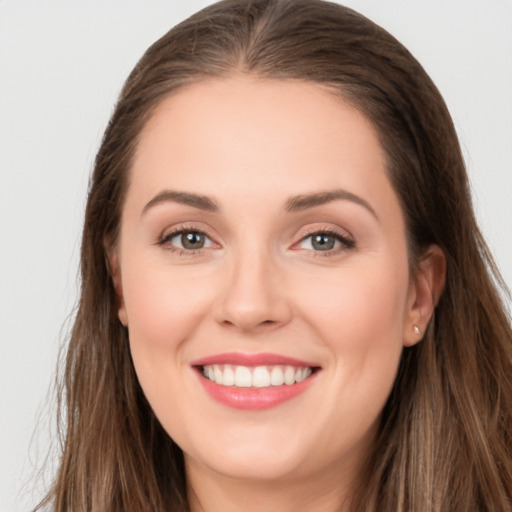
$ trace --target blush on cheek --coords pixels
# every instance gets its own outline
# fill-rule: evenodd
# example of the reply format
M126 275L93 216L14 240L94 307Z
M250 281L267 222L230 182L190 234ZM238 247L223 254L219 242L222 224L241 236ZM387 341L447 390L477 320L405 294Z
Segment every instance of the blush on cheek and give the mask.
M305 315L314 315L315 320L335 331L340 340L349 343L351 339L358 346L377 343L385 336L400 334L405 300L404 287L400 278L396 280L389 276L383 276L374 270L375 275L370 278L362 279L360 273L369 273L367 268L357 269L351 268L344 272L340 272L340 278L308 285L309 293L299 293L298 297L308 297L307 303L303 303L302 309Z
M152 271L150 265L142 272L133 272L125 288L126 304L130 325L130 331L139 330L144 333L144 337L149 342L157 344L161 342L165 344L171 339L181 339L180 332L184 334L196 324L200 316L198 305L204 300L202 296L209 287L201 286L191 280L187 280L178 276L175 270L164 267L163 271Z

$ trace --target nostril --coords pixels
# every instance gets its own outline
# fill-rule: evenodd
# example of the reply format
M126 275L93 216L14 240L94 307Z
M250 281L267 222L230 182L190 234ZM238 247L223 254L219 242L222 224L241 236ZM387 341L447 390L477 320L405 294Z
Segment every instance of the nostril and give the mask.
M280 323L275 320L268 320L249 322L250 321L243 322L241 321L237 322L227 319L222 321L222 324L227 327L233 327L238 329L247 330L257 330L263 327L272 327Z

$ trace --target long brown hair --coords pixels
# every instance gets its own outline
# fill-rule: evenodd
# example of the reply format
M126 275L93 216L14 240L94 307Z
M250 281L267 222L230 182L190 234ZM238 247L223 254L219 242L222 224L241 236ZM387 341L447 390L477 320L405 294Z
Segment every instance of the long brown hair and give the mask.
M206 8L174 28L148 49L125 83L97 155L87 203L81 253L81 294L74 327L71 334L61 389L61 403L67 413L62 432L63 454L53 488L43 502L57 512L103 511L188 511L183 454L159 424L140 389L130 356L126 329L118 322L116 299L105 251L115 244L134 151L142 129L162 99L190 83L242 73L269 79L306 81L319 84L357 107L373 123L387 156L389 176L405 213L412 266L430 243L439 245L447 258L447 277L444 291L422 343L404 350L394 388L385 407L376 447L366 464L360 488L354 490L353 510L370 512L503 511L512 509L512 335L510 322L497 290L503 283L475 222L463 159L451 118L437 89L417 61L391 35L351 9L319 0L226 0Z

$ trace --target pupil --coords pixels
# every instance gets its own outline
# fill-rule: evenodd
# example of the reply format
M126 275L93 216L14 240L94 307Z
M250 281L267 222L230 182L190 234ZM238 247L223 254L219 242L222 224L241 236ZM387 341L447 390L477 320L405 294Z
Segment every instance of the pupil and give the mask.
M184 248L189 249L196 249L204 247L204 235L197 233L191 232L182 235L182 239L181 241Z
M312 244L315 249L323 251L329 250L333 248L335 241L333 236L322 234L318 234L313 237Z

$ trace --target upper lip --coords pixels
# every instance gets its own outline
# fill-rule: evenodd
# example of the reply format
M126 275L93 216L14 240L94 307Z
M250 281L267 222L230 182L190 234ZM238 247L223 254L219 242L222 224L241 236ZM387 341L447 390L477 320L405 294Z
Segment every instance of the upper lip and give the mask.
M236 352L230 352L213 355L198 359L191 362L191 366L201 366L217 364L230 364L240 366L259 366L286 365L300 367L318 367L318 365L310 362L290 357L272 353L262 353L248 354Z

